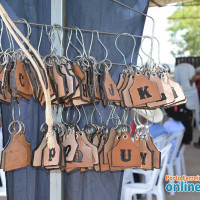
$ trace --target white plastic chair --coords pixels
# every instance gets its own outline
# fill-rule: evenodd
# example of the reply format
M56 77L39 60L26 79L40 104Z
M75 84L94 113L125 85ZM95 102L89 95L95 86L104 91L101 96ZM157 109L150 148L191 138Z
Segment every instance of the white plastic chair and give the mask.
M178 176L186 175L186 171L185 164L184 154L186 146L184 145L182 145L182 147L180 149L179 153L178 153L175 161L176 173Z
M0 168L0 176L2 184L2 186L0 186L0 197L4 197L7 196L6 189L6 184L5 173L2 168L1 170Z
M154 194L156 195L158 200L165 200L165 195L163 181L166 169L168 158L171 146L171 144L168 144L161 152L161 169L154 169L151 176L150 180L146 183L137 183L125 184L123 188L125 190L122 192L123 196L122 195L121 200L132 200L132 196L134 196L134 199L137 200L136 194L147 194L147 199L150 200L152 199L152 194Z
M155 138L153 139L155 140L153 140L156 146L159 150L163 149L166 145L168 140L168 135L166 134L164 134L159 136Z
M184 131L179 132L175 133L168 138L168 142L167 142L168 144L172 143L172 151L171 149L169 160L167 165L168 175L173 176L174 176L174 166L176 166L176 159L179 151L183 136ZM170 195L174 195L175 193L176 192L172 191L171 190ZM175 181L169 181L173 186L174 182Z

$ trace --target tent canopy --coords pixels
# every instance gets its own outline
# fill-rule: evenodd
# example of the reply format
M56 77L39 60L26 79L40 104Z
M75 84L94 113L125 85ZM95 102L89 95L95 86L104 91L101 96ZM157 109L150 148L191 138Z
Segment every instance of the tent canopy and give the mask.
M166 6L167 4L174 3L182 3L187 2L191 2L194 0L150 0L150 7L157 6L161 6L159 7Z

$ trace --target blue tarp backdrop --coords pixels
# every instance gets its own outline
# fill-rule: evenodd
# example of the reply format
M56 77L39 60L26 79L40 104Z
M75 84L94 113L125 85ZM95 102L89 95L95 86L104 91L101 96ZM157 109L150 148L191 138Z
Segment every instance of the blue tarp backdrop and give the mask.
M107 31L109 32L128 33L136 35L142 35L145 19L146 18L109 0L66 0L66 14L67 26L72 27L77 27L86 29ZM64 173L64 200L116 200L120 199L120 190L121 186L122 172L104 172L102 173L90 171L85 173L75 172L68 174ZM36 169L29 166L27 168L19 169L6 173L8 200L50 200L49 181L49 172L42 168ZM23 18L30 22L47 24L51 24L51 0L2 0L0 1L12 19L17 20ZM41 108L38 102L32 99L29 101L22 99L20 101L21 115L20 120L26 125L26 131L25 133L27 140L31 142L32 151L38 145L41 140L40 126L44 121L44 107ZM113 62L124 63L123 58L117 50L114 43L116 36L104 35L99 35L102 41L108 49L108 59ZM4 146L7 142L9 137L8 127L12 119L12 109L11 105L2 104L2 116L3 124ZM127 58L127 63L129 63L134 42L131 38L125 37L120 37L118 45ZM122 2L146 14L148 6L148 0L123 0ZM98 61L102 60L105 56L105 52L95 36L91 55L95 57ZM40 50L41 55L45 55L50 53L50 45L47 36L44 32ZM32 27L31 42L36 49L37 47L41 29L37 27ZM117 66L112 66L111 73L114 81L117 82L119 73L122 71L123 67ZM107 119L111 108L104 108L100 103L98 107L103 117L104 123ZM92 34L84 33L84 39L87 51L88 50ZM4 31L2 43L5 51L9 47L9 43L7 39L6 32ZM138 39L134 55L134 63L136 63L140 42ZM86 112L90 119L92 106L85 106ZM81 108L80 110L82 114L80 125L82 128L86 122ZM18 25L21 31L26 35L26 27L23 25ZM69 54L72 58L75 54L74 50L71 48ZM93 121L100 121L97 113ZM17 105L15 114L17 119L18 112ZM123 112L118 108L119 116Z

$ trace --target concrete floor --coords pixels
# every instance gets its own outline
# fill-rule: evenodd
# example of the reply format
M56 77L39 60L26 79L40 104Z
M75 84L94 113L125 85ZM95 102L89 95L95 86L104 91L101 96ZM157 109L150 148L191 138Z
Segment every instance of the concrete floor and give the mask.
M191 176L193 176L200 175L200 149L198 149L194 148L193 143L198 141L198 137L200 136L200 132L196 129L194 131L193 140L192 144L187 146L185 152L186 173L186 175ZM170 196L167 192L166 195L166 200L200 200L200 194L197 192L179 192L181 193L177 193L173 196ZM197 183L199 183L198 181Z
M195 128L193 138L193 142L189 145L186 146L185 155L186 173L187 176L193 176L200 175L200 149L198 149L194 148L193 143L196 142L197 142L199 135L200 137L200 132L196 129ZM200 200L200 194L197 192L183 192L175 193L175 195L174 196L170 196L170 194L166 192L166 200ZM144 200L147 198L143 198L139 200ZM152 200L156 200L155 196ZM198 183L200 182L195 182Z

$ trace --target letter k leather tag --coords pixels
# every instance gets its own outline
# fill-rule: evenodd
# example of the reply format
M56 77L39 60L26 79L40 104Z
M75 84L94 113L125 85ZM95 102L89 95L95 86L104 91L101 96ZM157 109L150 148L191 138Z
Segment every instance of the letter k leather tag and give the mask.
M144 104L152 102L159 101L161 100L161 97L159 92L158 87L156 83L150 80L142 74L139 72L137 72L135 73L134 82L132 86L129 90L133 102L133 106L135 107Z

